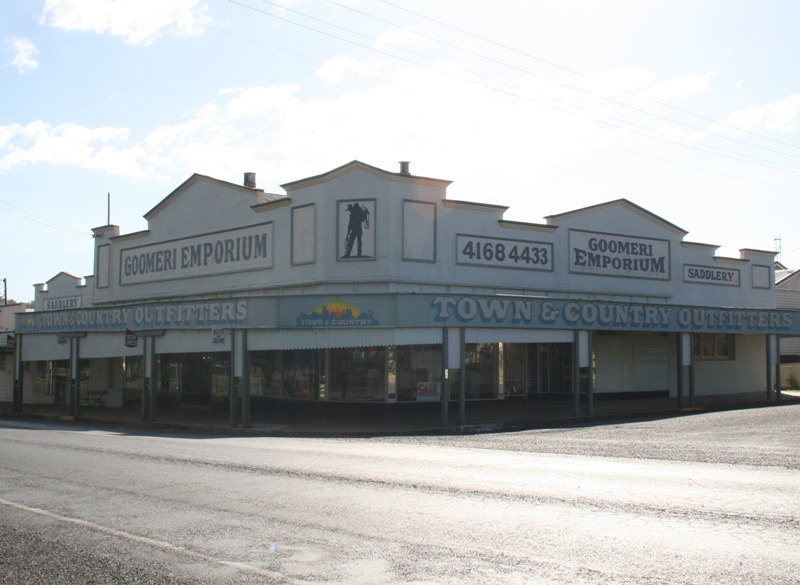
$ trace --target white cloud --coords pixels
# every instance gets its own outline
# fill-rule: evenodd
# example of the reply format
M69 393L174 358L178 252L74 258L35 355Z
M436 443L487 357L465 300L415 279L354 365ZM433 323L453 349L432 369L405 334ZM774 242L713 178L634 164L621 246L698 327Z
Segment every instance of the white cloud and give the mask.
M315 73L317 77L329 83L337 83L341 81L347 72L356 72L361 73L364 69L364 64L349 56L343 56L328 60L319 67Z
M296 178L357 158L379 165L384 160L437 160L437 168L460 178L466 185L476 174L477 165L498 169L494 176L512 176L521 168L528 170L567 159L596 144L595 128L587 120L541 107L469 82L465 79L417 69L398 72L391 81L368 90L347 92L330 99L303 99L299 85L283 84L221 92L217 100L189 113L182 123L157 127L133 144L126 143L130 132L119 128L87 128L75 125L52 127L42 122L0 128L1 169L32 163L70 164L127 176L142 176L173 181L194 171L235 180L245 170L279 167L281 176L271 178L277 183ZM479 182L479 190L495 187Z
M394 28L376 38L375 47L381 50L387 50L402 47L409 46L420 40L420 35L407 29L401 28Z
M451 192L457 197L480 199L502 197L502 192L538 191L547 183L550 170L572 163L579 157L625 141L626 148L635 150L649 139L594 121L616 107L583 95L570 108L575 114L564 111L563 101L569 89L526 77L515 86L503 85L500 92L476 83L461 71L441 64L452 76L417 68L402 69L393 75L383 73L391 82L326 98L307 98L298 84L282 84L221 90L213 100L187 113L183 122L147 129L131 144L126 128L87 128L75 125L52 127L42 122L0 128L0 169L33 163L70 164L120 175L175 182L194 171L237 182L243 170L259 172L259 186L271 189L280 183L317 173L355 159L393 169L397 160L418 161L411 172L458 179ZM615 83L645 91L655 85L653 73L639 69L610 76ZM795 119L800 99L786 100L772 106L772 121ZM688 140L687 131L669 123L653 131L651 135L675 141ZM702 79L660 82L674 94L703 87ZM557 107L550 108L537 103L550 99ZM435 161L436 168L424 169L425 161Z
M643 67L637 66L629 66L613 70L590 73L581 78L576 85L582 89L603 97L612 98L623 96L628 92L639 92L654 80L655 76L652 72Z
M9 41L10 49L14 55L9 61L10 65L17 67L19 74L25 73L35 68L40 64L32 57L38 53L38 50L32 42L26 39L14 39Z
M280 112L289 110L296 106L297 102L294 94L300 91L300 86L292 84L267 87L255 87L244 90L230 100L226 108L226 116L232 120L244 117L264 117L268 120L272 120Z
M786 133L800 128L800 92L766 105L749 105L731 114L724 122L727 125L754 132L768 130ZM715 125L714 131L731 131L727 126Z
M707 91L709 89L713 71L704 75L694 74L690 74L655 83L644 91L643 95L648 98L661 101L667 101L675 99L683 98Z
M103 127L91 129L75 124L66 124L53 127L41 121L36 121L23 126L18 124L0 127L0 151L10 151L0 158L0 169L8 169L28 164L43 163L53 165L85 165L94 155L98 146L111 142L124 141L128 135L128 130L124 128Z
M198 6L198 0L46 0L40 19L40 23L70 31L91 31L101 34L109 34L123 37L130 44L146 44L152 42L168 27L180 36L195 36L201 34L203 28L199 25L210 22L210 18L205 15L206 6Z

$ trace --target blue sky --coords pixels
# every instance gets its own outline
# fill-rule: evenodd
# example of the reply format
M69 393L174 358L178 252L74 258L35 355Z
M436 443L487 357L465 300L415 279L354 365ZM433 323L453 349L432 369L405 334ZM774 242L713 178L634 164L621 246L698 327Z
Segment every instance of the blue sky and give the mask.
M107 193L111 193L111 220L125 233L147 229L142 216L195 171L239 184L245 171L257 172L258 187L281 194L279 185L323 172L355 159L392 171L408 159L413 174L452 180L449 198L508 205L507 219L543 223L543 217L624 197L690 232L685 240L719 245L718 255L738 257L739 248L773 249L780 234L784 264L800 268L800 148L799 3L793 1L593 0L526 1L428 0L18 0L0 5L0 207L6 244L0 276L9 279L9 297L30 301L34 283L45 282L62 270L80 276L92 274L91 228L107 223Z

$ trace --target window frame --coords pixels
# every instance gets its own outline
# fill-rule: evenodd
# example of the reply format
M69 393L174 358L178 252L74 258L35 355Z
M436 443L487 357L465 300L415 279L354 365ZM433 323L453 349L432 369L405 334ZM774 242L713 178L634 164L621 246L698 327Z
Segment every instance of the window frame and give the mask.
M735 360L735 335L726 333L695 333L693 336L693 359L704 361L731 361ZM724 354L720 352L720 348L724 346L728 348Z

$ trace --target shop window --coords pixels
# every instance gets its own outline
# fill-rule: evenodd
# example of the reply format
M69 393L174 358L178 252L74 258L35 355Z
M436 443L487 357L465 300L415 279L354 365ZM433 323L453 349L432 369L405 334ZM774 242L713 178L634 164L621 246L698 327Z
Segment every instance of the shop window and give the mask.
M734 360L735 356L734 335L730 334L706 333L702 333L693 335L693 348L694 358L700 360Z
M281 352L282 364L280 373L283 395L288 398L315 400L319 398L320 378L320 350L285 350Z
M524 383L525 355L526 344L505 343L501 343L499 347L501 353L503 366L502 371L504 392L505 396L523 395L525 390Z
M85 396L85 393L89 391L91 387L91 374L90 361L87 359L79 360L78 373L79 371L79 382L80 394Z
M128 356L123 358L122 369L123 367L123 387L125 391L129 390L133 391L137 390L141 390L142 384L142 356Z
M573 345L569 343L528 344L528 393L533 394L567 395L573 392L572 378L573 374Z
M385 400L386 380L386 349L382 347L362 347L356 348L330 349L330 372L331 382L329 390L330 399L353 401L381 401Z
M53 395L52 361L36 361L34 364L34 393L42 395Z
M261 397L265 396L274 397L282 397L284 388L280 369L277 363L282 352L278 351L254 351L250 353L250 392L252 397Z
M397 402L418 401L417 392L420 384L440 384L439 390L441 391L442 360L442 352L441 345L415 345L411 346L397 346L396 351L396 384ZM390 367L394 366L390 362Z
M53 390L54 400L59 403L66 402L68 396L70 376L70 365L69 360L58 360L51 362L53 366L51 371L53 372Z
M290 350L256 351L250 352L250 392L253 397L304 399L318 400L324 392L324 350Z
M499 348L497 343L479 343L475 344L466 344L465 369L466 374L465 387L467 399L492 399L497 398L497 394L499 382L499 365L498 352ZM455 397L451 393L451 399Z
M169 398L185 404L200 405L208 405L215 401L223 400L228 397L230 385L230 354L226 352L215 352L213 353L163 354L157 357L157 384L162 398Z
M141 396L142 380L142 366L143 358L140 354L139 356L127 356L122 358L123 388L123 401L133 400Z

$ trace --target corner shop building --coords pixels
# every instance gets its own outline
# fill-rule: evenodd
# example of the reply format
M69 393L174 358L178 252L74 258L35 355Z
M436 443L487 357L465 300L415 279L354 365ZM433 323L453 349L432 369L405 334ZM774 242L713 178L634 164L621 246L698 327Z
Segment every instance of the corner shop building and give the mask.
M252 406L281 401L378 403L459 402L462 416L466 401L572 400L576 414L599 398L673 396L682 404L697 395L763 392L767 401L777 394L778 337L800 335L800 312L775 309L773 252L741 249L739 259L716 256L717 246L685 241L686 231L624 199L547 217L544 225L504 220L504 206L446 199L447 181L411 175L406 162L394 173L354 161L327 173L283 185L286 195L273 195L256 188L254 176L248 173L242 186L194 174L145 215L149 229L124 235L114 224L94 229L94 274L83 279L63 273L36 287L35 312L18 315L14 407L20 411L24 403L64 403L73 414L84 405L118 406L140 400L144 419L154 420L160 403L230 409L232 424L249 425Z

